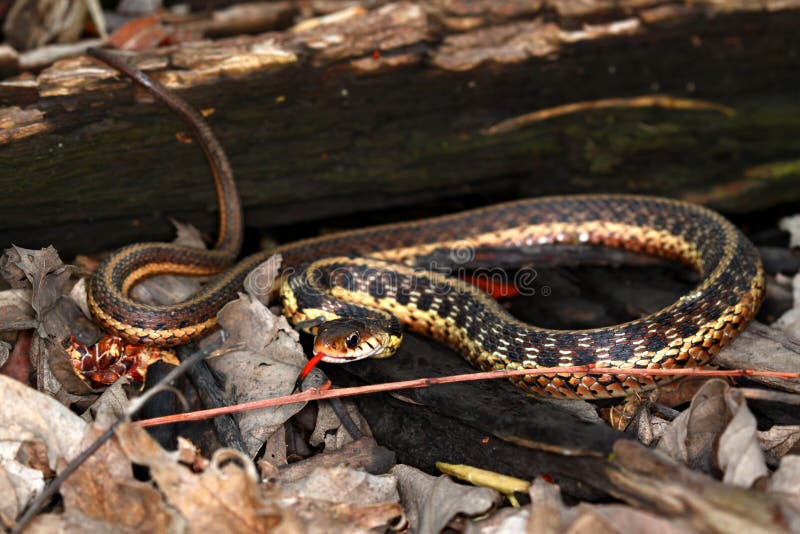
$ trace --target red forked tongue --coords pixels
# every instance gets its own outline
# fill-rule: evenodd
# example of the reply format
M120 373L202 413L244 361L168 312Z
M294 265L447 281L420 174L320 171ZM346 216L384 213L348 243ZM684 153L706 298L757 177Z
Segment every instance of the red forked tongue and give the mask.
M299 374L294 387L292 393L302 390L302 386L303 382L308 375L327 354L323 352L317 352L305 365Z

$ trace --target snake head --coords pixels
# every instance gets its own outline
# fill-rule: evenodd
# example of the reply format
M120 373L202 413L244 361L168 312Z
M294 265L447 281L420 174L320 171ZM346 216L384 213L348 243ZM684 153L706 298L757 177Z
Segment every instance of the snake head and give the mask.
M395 342L390 334L377 322L340 318L327 321L320 325L314 343L314 353L326 355L321 360L331 363L343 363L371 357L376 358L384 358L393 355L400 341Z

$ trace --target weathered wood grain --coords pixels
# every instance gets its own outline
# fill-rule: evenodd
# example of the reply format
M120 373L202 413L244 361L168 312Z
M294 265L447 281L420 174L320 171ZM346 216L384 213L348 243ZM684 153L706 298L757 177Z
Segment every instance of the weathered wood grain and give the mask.
M800 84L800 2L559 2L441 2L391 3L347 11L347 16L309 20L282 32L187 44L130 57L133 61L204 110L232 160L251 227L263 228L390 208L429 206L466 196L481 201L556 193L628 191L678 196L740 213L800 199L800 104L796 89ZM145 238L165 239L171 231L163 216L187 219L213 233L215 203L205 162L196 145L177 134L187 129L168 112L106 68L85 57L58 62L30 79L0 84L0 242L36 246L52 242L66 252L85 252ZM711 101L735 109L734 116L707 110L649 109L603 109L559 117L496 134L485 133L493 125L538 110L576 102L654 94Z

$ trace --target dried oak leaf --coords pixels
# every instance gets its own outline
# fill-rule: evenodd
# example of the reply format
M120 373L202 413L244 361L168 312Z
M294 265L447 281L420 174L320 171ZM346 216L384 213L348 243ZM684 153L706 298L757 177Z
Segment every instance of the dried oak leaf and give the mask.
M591 505L583 503L575 507L566 507L562 501L558 486L548 483L541 479L536 479L529 490L531 498L530 514L527 526L529 532L538 532L557 533L561 532L576 533L599 531L619 534L632 531L655 531L667 534L693 532L683 521L670 521L652 513L621 504L603 505Z
M533 482L528 490L531 501L530 514L527 525L528 530L534 532L562 532L568 521L569 510L562 501L559 487L555 484L549 483L538 476Z
M377 532L384 532L389 529L394 530L405 522L402 506L398 503L381 503L369 505L358 505L346 503L332 503L327 501L297 497L292 497L290 501L304 532L321 533L333 533L346 532L350 534L373 534Z
M69 298L74 302L86 317L91 317L91 313L89 309L87 295L87 291L86 287L87 283L87 278L80 278L74 285L69 294Z
M140 427L130 424L119 426L116 432L120 445L132 462L148 467L152 478L168 504L176 509L186 521L188 530L192 532L217 532L223 524L227 533L246 533L271 531L278 533L295 533L300 531L291 512L264 498L261 494L256 471L249 458L232 449L220 449L215 452L207 469L198 473L178 461L177 454L165 451Z
M316 469L306 477L282 485L284 492L303 497L339 503L358 504L364 505L400 501L396 478L391 475L373 475L363 471L339 466L337 467L321 467Z
M79 469L62 484L61 491L64 501L65 515L90 519L97 525L104 525L109 532L181 532L184 520L165 503L161 495L151 484L134 479L131 462L121 448L117 440L109 440L83 463ZM87 447L103 433L103 428L92 426L83 439L82 448Z
M800 247L800 215L796 214L795 215L784 217L778 223L780 229L790 233L790 241L789 246L792 248Z
M39 515L34 518L25 530L25 534L51 534L55 533L66 534L78 533L83 534L107 534L113 532L132 533L136 531L120 529L116 529L102 521L95 521L83 516L78 512L72 513L52 513ZM176 534L181 531L174 531L167 534Z
M12 373L9 372L4 368L11 355L11 345L5 341L0 340L0 368L2 368L2 373L12 377ZM18 379L24 380L24 377L18 377Z
M476 520L469 524L468 532L471 534L493 534L516 533L530 532L540 534L558 534L564 530L535 530L527 527L530 516L530 511L526 508L503 507L482 520Z
M338 450L326 450L322 453L287 465L282 465L279 470L281 483L286 484L306 477L319 467L347 467L352 469L363 470L373 474L380 474L385 473L396 464L395 454L390 450L378 445L372 437L363 437L356 441L345 444ZM273 464L270 469L278 469Z
M100 414L110 414L117 417L123 416L128 406L129 400L125 390L129 380L123 378L105 389L99 397L81 414L81 418L90 423Z
M285 425L280 427L268 437L264 445L261 461L268 463L277 468L277 466L283 466L288 464L288 454L287 456L288 446L286 436L286 430Z
M768 491L772 492L789 494L796 499L800 499L800 455L787 455L782 458L779 468L772 475L767 485Z
M218 351L222 356L209 360L209 365L216 371L224 375L229 389L234 390L228 394L236 404L290 394L299 372L307 361L301 346L297 343L298 335L290 326L284 317L275 316L257 297L249 294L241 294L239 298L225 305L216 318L226 334L223 347ZM254 456L273 433L287 420L301 409L306 403L296 403L287 405L236 414L249 455ZM252 286L261 284L272 287L273 280L262 271L259 277L266 276L248 284ZM310 385L322 383L320 371L315 371L309 379ZM266 264L276 261L271 259Z
M5 279L15 288L31 288L30 305L34 312L36 333L31 342L30 355L36 369L39 389L47 392L65 404L80 401L85 397L93 394L92 390L75 375L60 341L74 334L84 340L97 339L99 331L68 296L72 283L70 277L73 269L63 264L53 247L39 250L29 250L14 246L6 250L0 261L0 271Z
M761 431L757 433L761 446L764 451L768 464L772 467L777 467L780 462L780 459L791 452L800 452L798 445L800 442L800 426L796 425L776 425L765 431Z
M345 528L349 531L364 531L368 529L383 528L396 524L403 516L403 508L399 503L397 480L391 475L374 475L358 470L338 466L317 468L307 476L281 485L285 498L297 502L295 509L300 519L304 521L306 530L335 531Z
M654 442L661 439L663 435L669 427L671 422L663 419L656 414L651 413L648 406L642 404L634 415L634 419L628 428L629 433L635 431L636 437L639 442L645 445L649 445Z
M771 327L784 331L794 343L800 341L800 273L793 275L791 282L792 287L793 307L787 311L772 324Z
M325 403L319 403L315 427L309 439L309 443L315 447L323 445L326 452L335 451L354 440L348 431L343 430L341 421L329 402ZM360 413L355 403L350 400L342 400L342 406L361 431L363 436L371 436L371 431L366 420Z
M59 343L52 340L34 336L31 343L32 360L45 363L37 369L37 378L39 385L39 389L51 395L65 405L76 403L87 405L94 401L97 393L91 386L82 380L75 372L70 358L63 346Z
M724 398L729 412L733 416L719 439L717 454L717 460L720 468L724 471L723 482L747 488L751 486L756 479L766 475L768 471L764 455L757 436L757 421L748 407L743 394L735 389L728 387L724 394Z
M28 289L12 289L4 291L0 291L0 331L23 330L35 328L37 325L33 308L31 306L31 291Z
M34 250L13 246L6 250L0 262L0 271L8 283L15 288L32 288L33 292L31 304L39 317L45 312L68 290L71 267L64 265L55 249L51 246L45 249Z
M9 472L4 460L6 455L4 447L0 446L0 495L4 495L0 502L0 524L6 529L10 528L28 500L37 492L41 490L42 485L41 478L41 473L37 473L32 470L26 470L20 473Z
M290 394L297 376L306 360L296 341L281 332L270 346L262 351L242 350L234 350L227 352L222 356L209 361L209 365L216 371L224 375L229 388L228 395L234 403L241 403L288 395ZM287 405L279 406L241 413L235 415L244 439L247 453L254 457L267 439L293 415L303 408L306 403L294 403Z
M28 384L33 376L33 366L31 360L32 331L26 329L11 336L14 340L13 347L4 341L0 341L0 360L3 364L0 368L0 373L15 379L23 383Z
M222 352L226 349L237 349L255 351L264 351L277 337L280 332L296 342L299 338L297 332L291 327L283 316L276 316L257 298L248 294L240 294L239 299L230 302L221 309L217 316L218 324L225 330L225 343Z
M34 495L44 487L44 473L37 467L39 460L33 467L30 462L20 463L21 453L33 444L46 446L46 468L48 472L56 471L61 461L73 458L79 451L81 440L86 428L86 423L55 400L32 389L13 379L0 375L0 425L0 468L2 468L4 489L1 510L4 517L14 519Z
M41 47L50 43L73 43L78 41L87 20L88 10L86 2L71 2L51 0L21 0L13 3L5 16L3 31L8 42L18 50L30 50Z
M439 532L458 514L472 516L484 514L499 502L500 496L496 491L486 488L467 486L455 483L447 476L434 477L410 466L401 464L396 466L390 471L398 480L401 499L411 526L416 532Z
M657 449L694 470L710 473L715 469L714 453L716 442L730 419L723 395L728 388L727 384L719 380L713 380L706 383L694 397L689 407L677 417L661 438Z
M661 534L689 534L700 531L692 528L680 519L668 520L653 513L622 504L598 505L580 504L576 509L577 516L563 533L576 534L587 532L598 532L624 534L631 532L657 532Z
M717 469L723 471L723 482L749 488L756 479L767 474L766 462L758 440L755 418L750 411L742 394L722 380L711 380L705 384L693 399L689 408L677 417L663 436L657 448L692 468L711 473Z
M62 298L68 294L72 284L70 277L73 270L71 266L64 265L53 246L39 250L32 250L14 246L6 250L0 261L0 273L13 288L31 289L30 305L34 311L37 322L36 327L40 337L52 336L57 339L63 339L69 335L73 326L71 321L75 318L75 313L70 312L71 302Z

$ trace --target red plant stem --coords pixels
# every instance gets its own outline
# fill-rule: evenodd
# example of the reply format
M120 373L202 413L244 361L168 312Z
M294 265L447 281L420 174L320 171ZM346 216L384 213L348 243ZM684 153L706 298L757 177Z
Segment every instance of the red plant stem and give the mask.
M346 397L357 395L428 387L432 385L482 380L500 379L525 375L556 375L585 374L632 375L648 377L659 375L674 376L684 375L718 377L730 377L753 376L789 379L800 379L800 373L772 371L740 370L720 370L691 368L669 369L627 369L586 366L573 366L569 367L559 367L482 372L440 377L418 379L320 391L315 389L296 394L205 410L159 417L137 421L136 424L146 427L179 422L200 420L227 414L308 401Z

